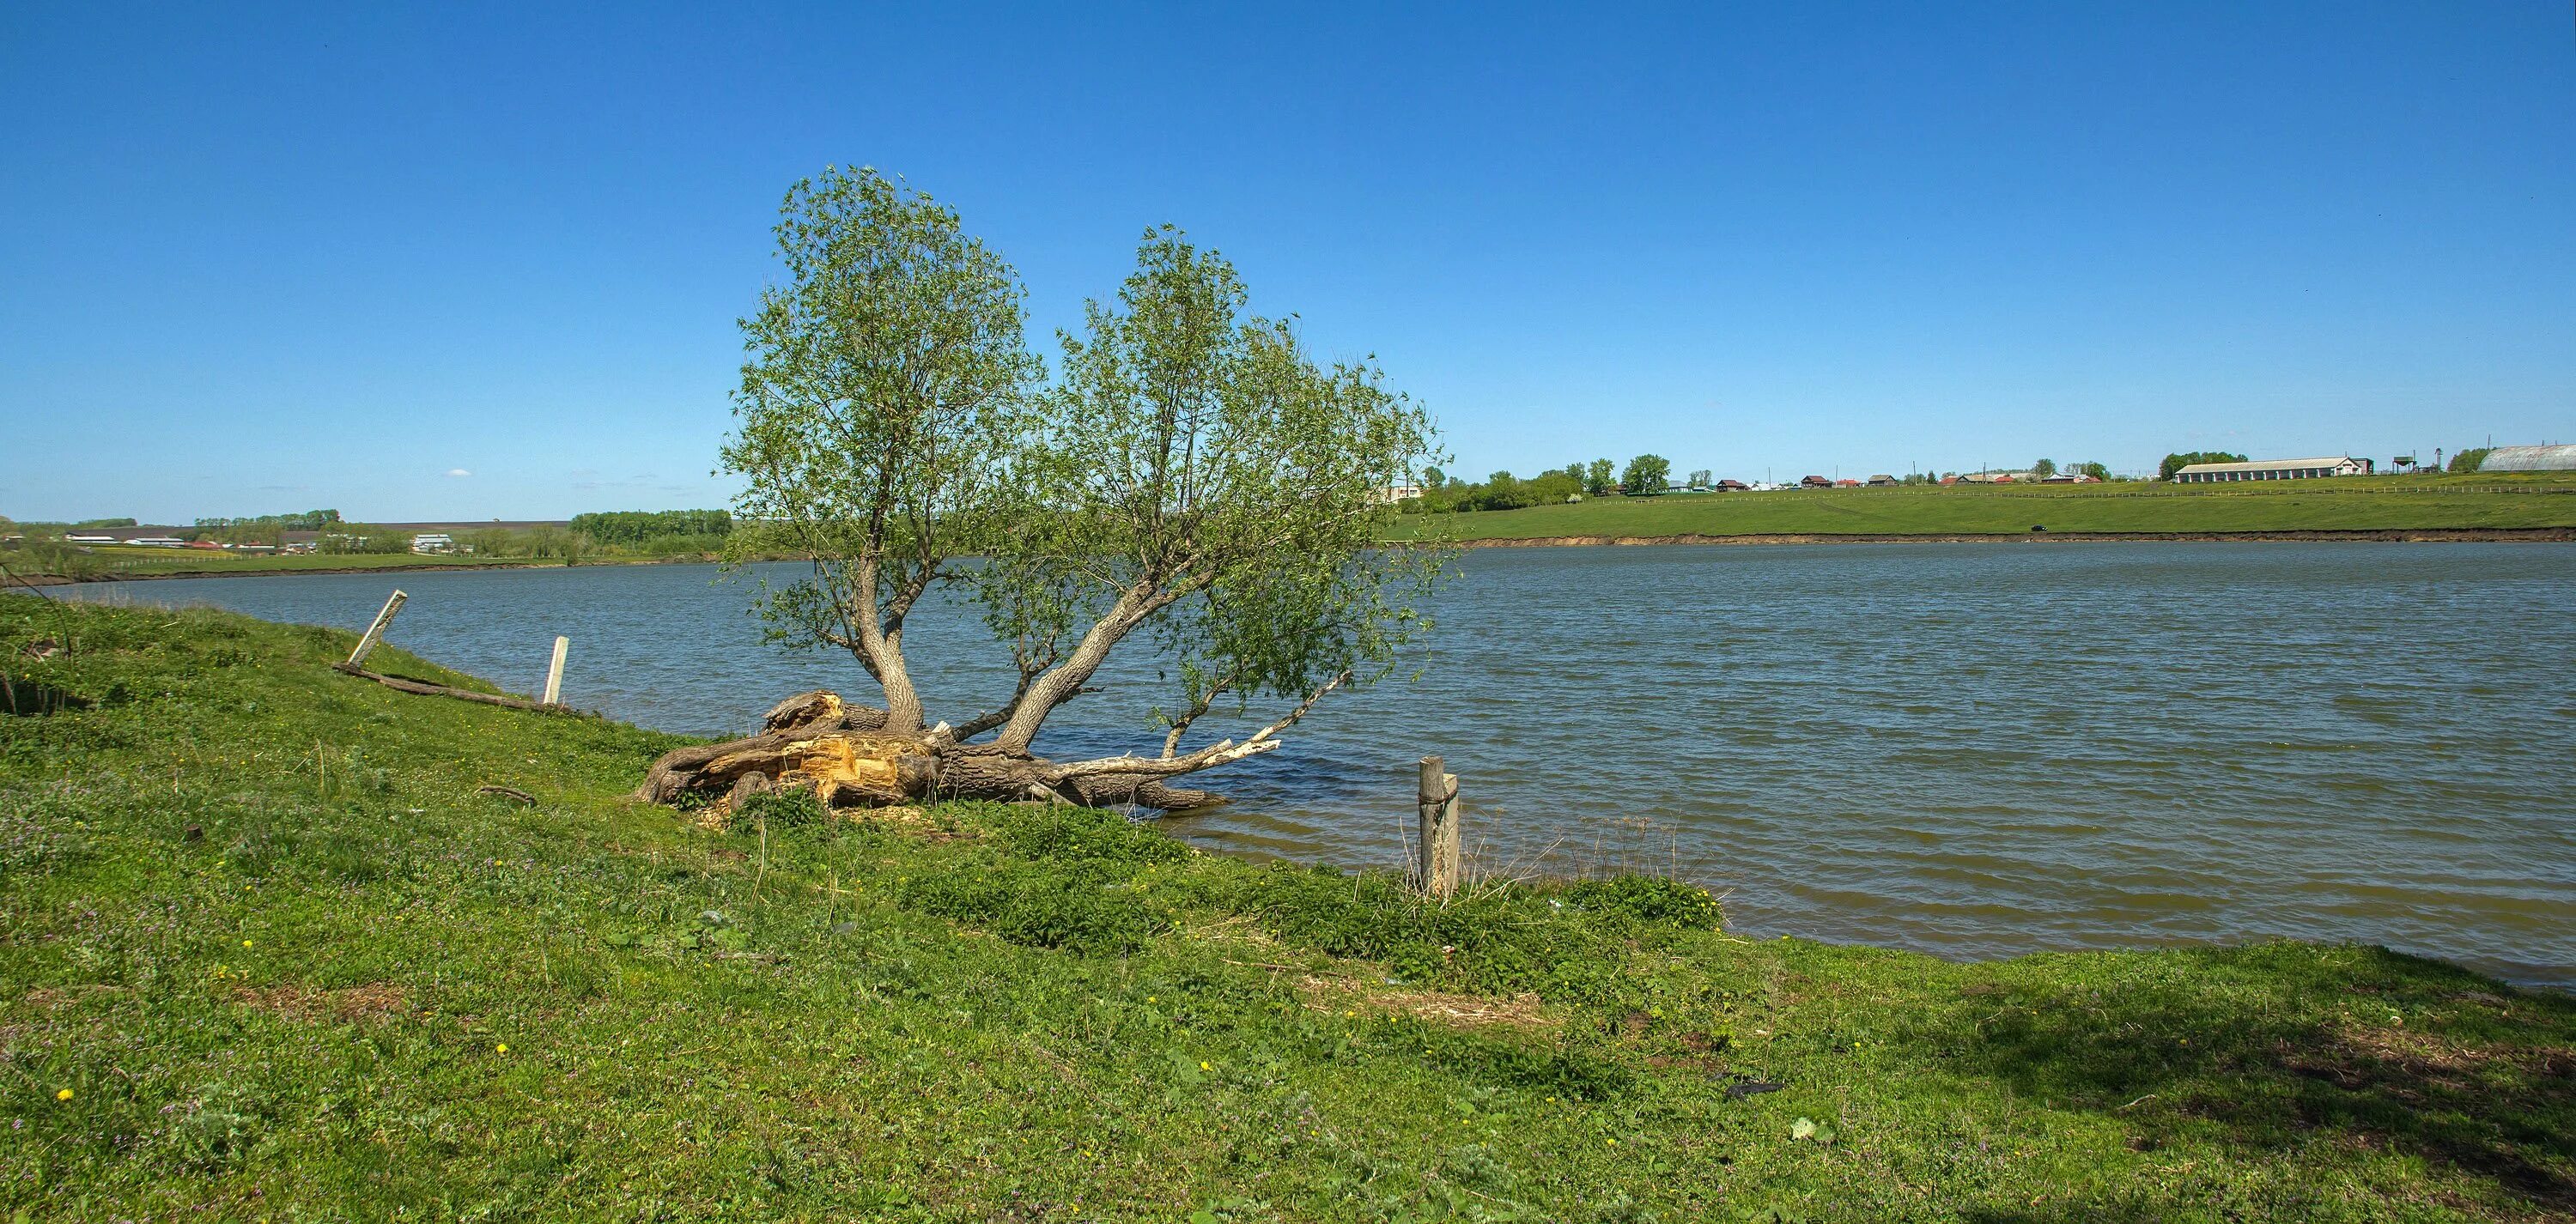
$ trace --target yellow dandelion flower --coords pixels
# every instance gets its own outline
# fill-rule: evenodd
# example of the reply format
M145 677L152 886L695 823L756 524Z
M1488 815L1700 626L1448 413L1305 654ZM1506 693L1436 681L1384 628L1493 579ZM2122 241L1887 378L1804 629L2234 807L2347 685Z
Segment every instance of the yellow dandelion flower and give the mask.
M1203 1060L1199 1064L1201 1071L1212 1071L1212 1066L1209 1061Z
M253 946L254 941L250 939L244 939L242 942L242 946L247 949Z
M498 1043L495 1048L497 1053L506 1054L510 1047L505 1043Z
M56 1094L57 1101L67 1102L73 1099L75 1094L70 1088L62 1088Z

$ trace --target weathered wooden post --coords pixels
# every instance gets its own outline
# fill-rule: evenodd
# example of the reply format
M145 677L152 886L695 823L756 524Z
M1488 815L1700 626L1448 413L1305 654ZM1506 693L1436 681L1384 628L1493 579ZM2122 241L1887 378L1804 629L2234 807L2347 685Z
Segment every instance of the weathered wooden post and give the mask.
M559 704L560 686L568 649L568 638L559 634L554 641L551 663L543 691L541 704L550 706Z
M359 668L369 653L379 644L394 618L407 599L406 592L396 589L367 629L343 667L345 671Z
M1460 833L1458 821L1458 778L1444 771L1445 763L1441 756L1426 756L1420 760L1418 791L1418 859L1415 873L1419 888L1428 896L1445 898L1454 894L1460 879Z

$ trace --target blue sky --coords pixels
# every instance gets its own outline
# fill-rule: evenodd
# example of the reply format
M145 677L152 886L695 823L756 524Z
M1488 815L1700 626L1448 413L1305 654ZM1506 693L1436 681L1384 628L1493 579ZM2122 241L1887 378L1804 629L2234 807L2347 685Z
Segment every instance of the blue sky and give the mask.
M721 504L729 487L711 474L740 348L733 324L771 273L767 230L786 185L830 162L879 165L952 204L1024 273L1039 340L1115 287L1147 225L1174 221L1236 260L1265 313L1297 312L1322 352L1378 355L1395 384L1429 403L1467 475L1650 451L1736 477L2094 459L2136 470L2174 449L2373 454L2576 437L2576 35L2565 0L2404 5L1772 4L1590 12L1572 6L922 7L167 6L10 3L0 27L0 514L174 520L331 506L363 520L562 516L585 510Z

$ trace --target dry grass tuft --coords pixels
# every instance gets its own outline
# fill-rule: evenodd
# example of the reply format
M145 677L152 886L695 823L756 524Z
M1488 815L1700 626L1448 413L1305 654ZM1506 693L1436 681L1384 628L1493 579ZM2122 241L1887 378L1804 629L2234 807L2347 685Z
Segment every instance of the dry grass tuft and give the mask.
M1305 1006L1311 1010L1335 1014L1348 1012L1403 1013L1420 1019L1466 1028L1496 1026L1527 1030L1554 1029L1562 1021L1533 993L1524 993L1505 999L1456 994L1369 983L1355 978L1308 974L1297 984Z

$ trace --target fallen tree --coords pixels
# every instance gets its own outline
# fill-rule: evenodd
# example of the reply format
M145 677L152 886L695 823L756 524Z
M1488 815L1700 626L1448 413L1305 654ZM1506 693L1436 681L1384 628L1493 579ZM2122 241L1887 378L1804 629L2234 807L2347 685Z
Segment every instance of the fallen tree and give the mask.
M1251 316L1233 267L1168 227L1147 233L1114 304L1090 303L1082 336L1066 335L1054 384L1025 347L1021 292L1013 270L961 230L954 213L867 170L833 170L790 191L776 234L786 275L743 322L747 353L723 466L743 479L727 553L734 564L781 553L813 558L810 576L762 591L758 606L772 643L846 650L883 695L881 708L814 691L782 701L753 736L675 751L655 762L638 794L653 802L733 802L766 788L806 788L833 806L905 803L939 797L1186 809L1217 800L1176 780L1268 752L1331 691L1381 679L1422 621L1411 606L1440 573L1438 553L1376 546L1396 508L1386 492L1434 457L1428 417L1365 363L1318 364L1286 323ZM1054 762L1032 748L1051 713L1086 693L1115 651L1150 648L1174 691L1158 711L1160 754ZM908 621L930 607L973 611L1013 662L1017 683L998 704L953 723L928 720L929 698L902 651ZM1242 716L1261 697L1289 708L1257 731L1183 750L1190 729L1209 715ZM935 588L959 598L924 604Z
M771 711L758 735L675 750L654 761L636 797L655 803L732 802L770 789L805 789L830 807L878 806L942 799L1057 802L1090 806L1141 806L1174 811L1209 806L1222 800L1211 792L1167 786L1162 779L1270 750L1283 723L1239 744L1226 740L1185 758L1112 758L1068 764L1010 753L990 744L962 744L938 730L918 736L885 733L885 710L849 705L833 692L817 691L790 697Z

